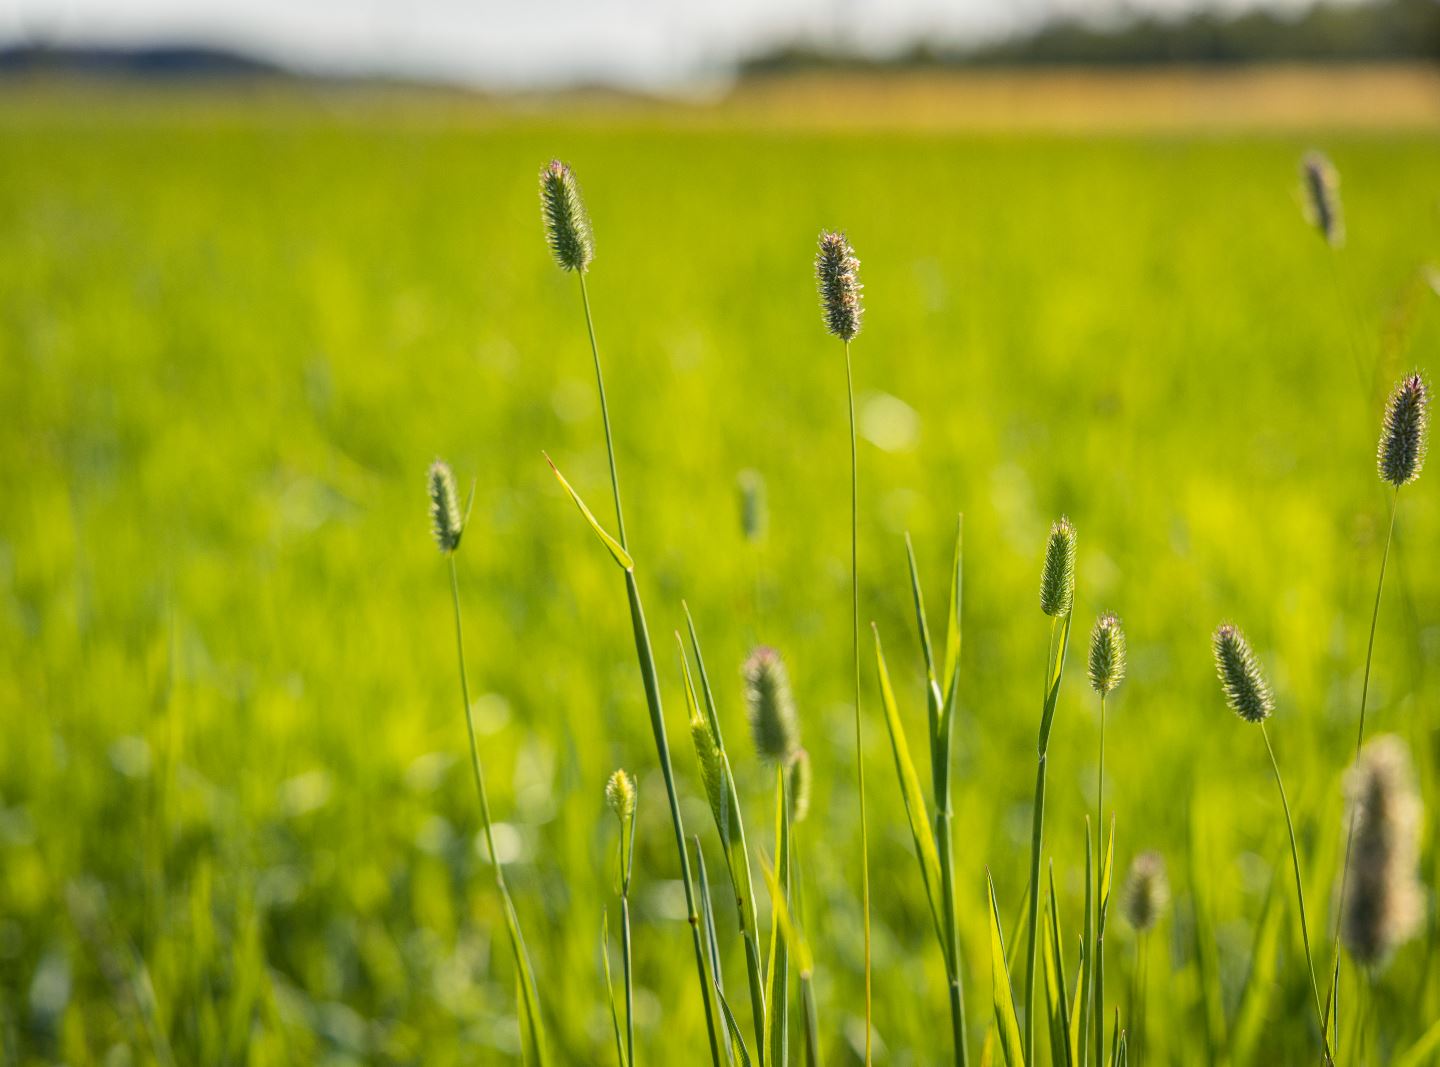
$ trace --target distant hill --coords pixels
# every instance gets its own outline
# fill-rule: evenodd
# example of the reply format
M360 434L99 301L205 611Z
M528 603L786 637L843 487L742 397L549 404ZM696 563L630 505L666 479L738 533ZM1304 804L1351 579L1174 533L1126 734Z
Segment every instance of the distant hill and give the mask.
M1440 0L1380 0L1368 3L1322 3L1297 15L1255 11L1229 16L1200 12L1176 20L1144 15L1104 26L1073 18L1052 21L1032 32L980 45L928 41L893 56L879 59L799 43L749 59L742 66L742 73L763 74L805 69L848 67L920 67L1014 65L1067 65L1230 64L1272 62L1358 62L1431 60L1440 63Z
M181 44L159 44L133 48L86 48L25 45L0 48L0 75L81 75L113 77L124 76L150 79L212 77L281 77L290 75L283 67L241 53L215 48Z

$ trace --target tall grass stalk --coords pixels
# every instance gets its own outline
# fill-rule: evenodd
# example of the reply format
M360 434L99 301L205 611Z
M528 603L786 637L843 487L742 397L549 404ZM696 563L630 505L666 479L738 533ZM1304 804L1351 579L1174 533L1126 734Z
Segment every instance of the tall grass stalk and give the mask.
M586 281L586 270L593 255L589 224L570 170L556 161L542 171L542 205L550 244L561 267L577 275L596 377L616 518L616 534L621 551L628 556L628 542L625 528L613 438L599 350ZM636 652L647 702L653 738L666 789L682 879L712 1063L717 1067L721 1064L720 1042L711 989L706 976L705 953L681 811L675 784L652 645L633 567L624 567L626 592Z
M638 797L634 780L623 769L615 771L606 785L606 801L619 822L618 857L621 924L622 978L625 1009L625 1038L621 1054L622 1063L634 1067L634 1019L633 976L629 898L634 852L635 817ZM607 990L609 983L608 943L605 947ZM612 994L612 1016L614 1008Z
M1389 519L1369 628L1355 752L1351 768L1358 768L1363 748L1369 685L1377 627L1387 564L1394 535L1400 488L1417 479L1423 467L1428 444L1428 387L1420 374L1415 373L1402 380L1392 392L1385 409L1377 452L1377 470L1382 481L1392 486ZM1332 949L1333 961L1322 1025L1333 1025L1332 1036L1338 1046L1338 989L1341 954L1341 930L1339 917L1344 914L1358 809L1352 808L1348 826Z
M466 519L460 513L453 478L448 467L437 461L430 471L430 490L435 538L448 563L453 610L459 679L473 775L492 872L506 922L516 969L519 1018L525 1063L542 1067L547 1061L538 990L528 952L495 843L493 824L474 724L466 663L462 617L455 553L461 541Z
M1308 931L1308 923L1304 898L1302 874L1296 835L1286 793L1278 764L1263 721L1261 730L1282 804L1290 844L1300 924L1309 977L1320 1031L1322 1054L1326 1063L1332 1063L1329 1040L1326 1031L1325 1012L1320 999Z
M821 234L816 262L816 275L827 330L843 342L846 374L851 472L851 545L852 655L854 675L854 716L857 786L860 815L862 909L865 985L865 1065L872 1063L872 991L870 893L861 701L859 596L858 589L858 458L851 343L860 330L862 313L861 286L858 279L859 262L843 233L827 232Z
M1047 545L1041 587L1041 608L1052 620L1042 715L1037 746L1037 767L1032 822L1025 984L1024 1063L1033 1065L1035 1024L1034 997L1040 892L1039 883L1043 842L1043 826L1048 746L1067 651L1072 618L1075 575L1075 530L1066 518L1053 523Z

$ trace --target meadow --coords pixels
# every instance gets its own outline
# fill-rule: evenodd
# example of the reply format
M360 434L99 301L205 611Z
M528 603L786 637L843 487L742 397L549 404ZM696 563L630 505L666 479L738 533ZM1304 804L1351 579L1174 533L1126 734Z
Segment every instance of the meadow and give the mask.
M99 92L0 106L0 716L0 1060L18 1064L518 1063L514 972L481 834L457 686L449 574L429 532L426 468L442 455L474 503L457 564L474 714L501 858L534 964L552 1057L561 1064L615 1062L599 954L602 913L616 921L616 828L603 792L617 766L638 780L632 901L637 1062L709 1063L676 854L618 571L546 467L545 451L604 523L614 512L580 296L545 248L535 177L553 156L575 165L596 232L590 287L638 584L646 601L686 829L701 836L717 901L724 867L688 733L677 632L689 603L704 649L754 852L774 855L772 780L748 745L740 666L760 642L786 657L814 779L799 868L826 1063L862 1062L863 949L852 691L848 432L843 348L823 330L812 267L819 231L844 228L861 261L867 318L852 347L859 429L859 596L862 624L877 623L912 749L924 766L925 693L903 538L910 533L933 620L943 619L956 516L964 512L964 601L953 771L958 919L972 1063L1003 1061L992 1042L988 869L1013 943L1028 873L1035 746L1050 624L1037 599L1048 530L1063 513L1078 530L1074 631L1050 740L1046 835L1072 971L1085 897L1085 817L1094 813L1099 703L1085 681L1085 643L1096 614L1118 612L1128 637L1129 675L1107 704L1106 807L1116 813L1115 884L1142 850L1164 856L1172 898L1149 940L1144 1063L1317 1063L1316 1026L1297 924L1287 835L1261 739L1223 703L1209 641L1222 620L1244 626L1276 691L1270 730L1295 815L1317 964L1329 973L1331 902L1344 848L1343 801L1390 495L1374 468L1384 397L1405 372L1440 369L1440 139L1406 132L1064 134L774 129L522 114L474 123L333 110L311 100L204 111L121 103ZM945 979L893 764L867 633L861 663L873 921L875 1063L950 1062ZM1376 639L1367 731L1405 739L1431 814L1440 749L1440 574L1431 557L1440 526L1433 470L1403 492ZM1440 837L1430 813L1421 846L1425 924L1362 992L1347 967L1341 994L1367 1011L1371 1062L1435 1063L1440 1013ZM1302 216L1298 162L1323 147L1341 172L1349 241L1331 251ZM1106 939L1108 1003L1129 1017L1138 941L1113 904ZM715 915L731 1003L748 1008L732 908ZM769 522L757 539L742 531L737 478L763 475Z

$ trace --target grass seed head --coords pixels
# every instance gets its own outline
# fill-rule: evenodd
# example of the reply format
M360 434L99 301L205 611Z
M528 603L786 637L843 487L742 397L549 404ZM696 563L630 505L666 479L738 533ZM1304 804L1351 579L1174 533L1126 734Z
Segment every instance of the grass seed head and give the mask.
M605 797L607 805L616 816L623 826L633 817L636 808L637 792L633 778L623 769L617 769L608 779L605 789Z
M1117 688L1125 676L1126 666L1126 644L1124 632L1119 619L1112 613L1105 613L1098 618L1092 631L1089 655L1089 676L1092 687L1102 697Z
M463 531L463 524L454 477L448 465L438 458L429 468L428 479L433 535L441 552L452 553L458 548Z
M1418 478L1424 463L1428 441L1428 387L1421 375L1415 372L1398 384L1387 402L1377 454L1377 465L1380 477L1397 488Z
M792 762L799 747L798 721L787 671L778 651L767 646L760 646L754 650L744 664L745 697L753 741L761 758L787 766Z
M1339 175L1330 160L1321 152L1312 150L1302 158L1301 173L1304 187L1306 214L1309 220L1331 247L1338 248L1344 244L1345 232L1339 189Z
M1067 518L1063 517L1053 524L1048 538L1042 575L1041 598L1042 612L1052 617L1065 615L1072 609L1074 588L1076 556L1076 530Z
M1261 723L1270 716L1274 706L1273 697L1255 656L1243 632L1237 627L1227 623L1217 627L1213 637L1213 650L1218 673L1228 705L1243 719L1252 723Z
M860 330L863 311L861 295L862 287L858 279L859 263L843 232L823 232L820 238L816 262L816 275L826 326L829 332L846 342L853 340Z
M723 821L723 815L726 799L724 784L724 765L718 744L707 720L698 711L692 715L690 722L691 735L708 801L717 824Z
M795 823L803 822L807 816L810 805L812 781L812 767L808 752L801 747L795 754L794 760L790 767L788 783L791 821Z
M1169 888L1164 859L1158 852L1146 851L1137 855L1132 862L1123 893L1123 909L1127 920L1136 933L1143 933L1155 925L1169 901Z
M1421 818L1421 806L1405 744L1395 735L1376 737L1365 748L1347 783L1354 828L1341 930L1345 945L1355 960L1368 967L1381 964L1416 931L1424 912L1423 891L1417 880L1417 839Z
M592 229L577 182L569 166L558 160L553 160L540 171L540 188L542 212L548 244L559 266L566 271L585 271L593 259L594 253Z
M753 543L761 539L764 535L768 526L768 510L764 477L757 470L747 469L740 472L737 481L740 497L740 515L742 532L746 540Z

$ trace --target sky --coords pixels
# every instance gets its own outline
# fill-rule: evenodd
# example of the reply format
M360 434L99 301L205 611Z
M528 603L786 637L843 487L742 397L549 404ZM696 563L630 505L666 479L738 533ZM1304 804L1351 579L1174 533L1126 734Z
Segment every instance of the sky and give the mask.
M0 0L0 43L109 44L196 42L240 49L308 71L417 77L487 88L544 88L589 81L642 89L674 89L724 78L739 58L799 39L881 53L925 39L949 42L983 40L1025 29L1059 14L1113 19L1128 11L1179 13L1195 9L1300 8L1309 0Z

